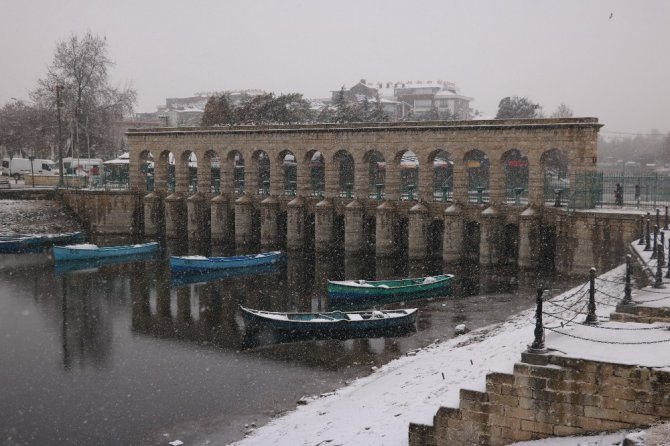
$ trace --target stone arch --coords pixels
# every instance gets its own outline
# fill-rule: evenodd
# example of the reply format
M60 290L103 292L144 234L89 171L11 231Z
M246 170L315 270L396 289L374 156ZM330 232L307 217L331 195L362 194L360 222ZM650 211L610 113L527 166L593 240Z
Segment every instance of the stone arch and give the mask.
M283 195L295 196L297 193L297 159L294 153L287 149L279 152L271 169L275 168L279 169L281 180Z
M528 156L518 149L514 148L503 153L501 157L502 169L504 175L505 193L505 203L513 205L528 205L529 164Z
M353 198L353 193L355 181L355 162L353 156L347 150L338 150L333 156L332 161L337 172L338 196L343 196L349 198Z
M182 151L179 155L175 157L175 191L182 192L194 192L198 190L197 171L198 173L198 159L196 153L189 149L187 149Z
M474 149L465 153L463 160L466 173L466 181L468 196L468 202L480 204L489 202L490 168L490 160L486 153L478 149Z
M308 151L305 155L304 161L305 165L309 167L309 185L312 196L323 196L325 191L326 183L325 169L326 167L325 158L322 152L316 149L313 149Z
M160 152L157 159L154 162L154 172L155 190L159 192L175 192L175 156L173 152L167 149Z
M519 226L513 223L510 223L503 226L500 249L500 258L503 264L513 264L517 263L519 242Z
M147 149L140 151L138 158L139 160L139 166L138 166L143 187L145 186L147 191L155 191L155 182L154 155ZM112 164L110 167L105 167L105 170L112 169L109 173L111 177L122 177L125 169L125 175L129 176L130 174L129 167L130 169L130 164L127 165L123 164L117 166ZM114 172L114 169L119 169L119 172ZM124 166L126 166L124 170Z
M377 150L373 149L366 152L363 159L365 164L368 166L368 172L369 198L378 199L383 199L384 195L386 167L386 162L382 153Z
M215 150L211 149L204 152L202 166L199 172L198 184L201 192L220 192L221 162L218 154Z
M463 239L463 252L465 260L479 263L481 224L477 221L472 220L466 222L464 226Z
M433 200L438 201L447 202L452 201L454 184L453 183L454 162L452 154L443 149L437 149L429 153L427 161L432 167L432 186L431 188Z
M393 160L399 176L399 182L400 200L415 200L417 195L417 189L419 182L419 171L420 163L417 154L409 148L396 153Z
M238 196L244 193L245 169L245 162L243 154L239 150L233 149L229 149L224 151L221 157L221 175L220 186L222 194L229 194L232 196Z
M266 196L270 194L271 163L270 158L267 152L261 149L258 149L253 152L251 156L251 161L254 165L257 172L258 172L257 176L258 184L250 185L260 192L260 196Z
M557 148L553 148L542 153L540 159L540 163L544 181L544 199L545 203L552 203L558 206L562 205L562 201L569 195L570 187L570 160L568 152Z
M429 258L441 258L443 249L444 229L444 221L440 219L433 219L428 226L427 235L427 253Z

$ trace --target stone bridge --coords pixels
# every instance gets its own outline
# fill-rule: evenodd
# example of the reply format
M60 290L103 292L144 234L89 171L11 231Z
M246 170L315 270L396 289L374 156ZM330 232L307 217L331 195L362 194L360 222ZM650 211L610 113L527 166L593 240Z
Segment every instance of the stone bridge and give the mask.
M343 124L193 128L132 129L127 132L130 155L130 190L142 195L143 234L208 241L214 245L234 245L238 250L284 248L290 251L313 247L316 252L327 252L342 247L346 255L357 255L370 248L379 257L393 256L402 248L414 259L440 255L446 263L471 258L486 266L515 261L523 269L534 269L543 258L553 258L560 245L566 215L564 204L577 175L595 171L599 127L598 118L563 118L559 119ZM154 160L152 173L147 161Z

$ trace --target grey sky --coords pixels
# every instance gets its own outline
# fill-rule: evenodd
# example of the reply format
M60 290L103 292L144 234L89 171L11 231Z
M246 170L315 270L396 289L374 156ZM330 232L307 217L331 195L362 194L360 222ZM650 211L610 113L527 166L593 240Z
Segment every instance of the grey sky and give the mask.
M277 92L301 92L307 97L325 97L343 85L350 86L362 78L377 81L444 79L455 82L462 94L475 98L472 107L494 117L500 98L513 95L527 96L550 113L563 101L579 116L596 116L605 124L604 134L670 131L670 0L626 1L564 0L549 1L349 0L242 0L238 1L130 0L101 1L95 0L0 0L0 52L3 56L0 73L0 105L14 97L25 99L52 59L56 41L88 31L107 37L110 58L116 62L111 78L116 85L130 82L140 95L136 111L152 111L168 97L186 96L202 91L257 88Z

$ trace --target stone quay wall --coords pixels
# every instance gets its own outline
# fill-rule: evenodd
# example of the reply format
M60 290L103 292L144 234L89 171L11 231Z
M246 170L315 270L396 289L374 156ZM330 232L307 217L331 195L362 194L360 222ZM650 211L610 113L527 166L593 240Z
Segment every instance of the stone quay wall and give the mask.
M647 367L606 363L553 355L522 353L522 362L515 364L513 374L491 373L486 376L486 392L461 389L459 408L440 408L434 417L433 425L409 424L409 446L469 446L474 444L496 446L522 441L648 426L662 420L670 420L670 373Z
M132 236L141 234L143 211L141 194L128 191L99 191L77 190L60 190L59 195L64 204L79 218L83 225L90 233L100 235L125 235Z

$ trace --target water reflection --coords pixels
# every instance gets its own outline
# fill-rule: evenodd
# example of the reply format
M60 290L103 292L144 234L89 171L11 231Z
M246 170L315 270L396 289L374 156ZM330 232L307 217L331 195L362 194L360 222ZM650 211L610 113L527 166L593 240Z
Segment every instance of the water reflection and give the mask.
M229 442L242 435L237 427L266 413L293 408L296 400L305 395L332 390L353 377L368 373L371 365L380 365L409 351L453 335L453 326L464 322L472 329L505 319L508 315L532 305L538 280L552 280L505 270L481 270L472 266L446 272L456 274L455 296L410 302L405 305L420 308L415 332L370 338L312 340L292 339L278 344L272 333L250 340L241 321L238 306L274 311L320 311L328 309L326 286L327 279L380 279L439 274L445 269L440 262L409 262L290 254L284 266L252 275L226 274L174 280L166 258L124 264L97 264L95 270L57 271L48 255L30 262L6 264L0 257L0 352L6 359L0 379L0 388L5 389L0 414L4 438L10 428L17 444L105 444L113 438L120 444L165 444L161 434L185 419L211 425L213 416L231 426ZM191 246L166 244L166 254L204 253ZM568 283L550 282L552 288L565 288Z

